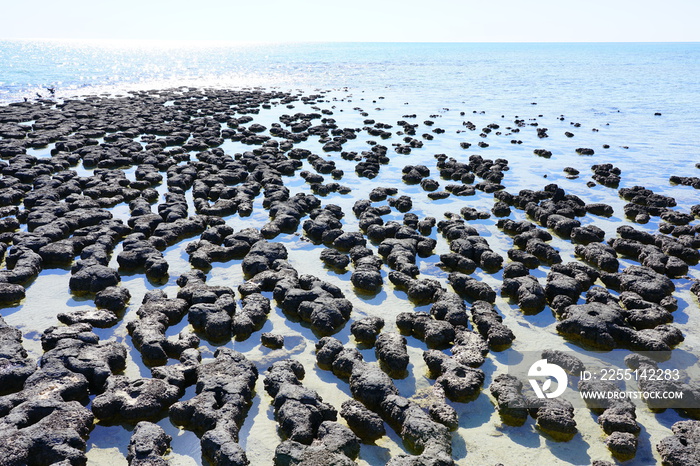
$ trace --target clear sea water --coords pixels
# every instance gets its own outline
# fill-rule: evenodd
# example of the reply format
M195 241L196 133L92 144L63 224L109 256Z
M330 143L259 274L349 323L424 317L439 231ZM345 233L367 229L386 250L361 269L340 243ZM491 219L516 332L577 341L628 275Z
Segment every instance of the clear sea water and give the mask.
M347 177L341 182L354 188L351 196L331 195L323 201L341 205L346 212L369 188L398 182L402 165L422 163L433 167L433 154L444 153L457 157L477 153L490 158L507 158L511 167L504 181L509 191L539 189L552 181L589 202L605 202L614 206L616 215L609 219L587 216L581 222L597 224L611 237L625 220L617 191L602 186L586 187L592 164L609 162L623 169L621 188L640 184L676 198L683 212L700 202L696 189L669 184L669 175L699 176L700 148L697 126L700 109L700 44L345 44L270 44L248 45L100 43L31 41L0 41L0 104L49 95L48 87L56 88L56 99L88 94L124 94L130 90L179 87L271 87L304 91L331 90L322 108L332 108L340 125L363 126L358 107L377 120L393 124L405 114L416 114L415 124L430 119L447 131L386 169L373 182ZM461 420L453 445L458 464L587 464L596 459L609 459L602 431L587 409L576 414L580 435L568 443L555 443L538 434L531 423L519 428L503 427L486 392L470 404L455 404ZM41 356L39 334L55 321L56 308L90 306L91 302L72 297L68 292L69 270L45 271L27 290L27 299L18 306L0 310L2 317L25 332L25 345L35 358ZM307 257L320 251L291 235L281 235L295 268L338 284L355 303L357 316L406 311L405 294L392 289L385 277L385 292L371 299L354 295L348 276L329 271ZM289 354L301 360L307 368L306 383L337 407L350 395L346 384L315 368L311 332L273 312L263 330L286 334ZM556 319L547 311L537 316L523 316L515 305L498 297L497 307L517 336L513 351L540 350L543 346L573 350L555 331ZM278 440L268 398L259 382L259 392L240 436L254 465L269 464ZM129 426L97 426L87 444L90 464L127 464L124 455L130 432ZM671 410L658 414L639 409L638 420L643 426L637 457L628 464L648 465L660 461L654 447L680 416ZM688 280L675 280L681 308L673 315L687 337L679 351L696 363L700 348L700 320L697 301L688 291ZM539 140L530 126L512 137L489 135L487 148L477 148L478 134L464 133L463 121L470 120L480 128L494 122L506 127L517 117L549 128L549 138ZM419 398L430 388L421 356L424 345L410 338L411 376L396 382L404 395ZM174 426L166 418L159 423L174 437L172 459L175 464L201 464L198 438ZM134 297L125 317L115 328L97 331L101 337L131 343L124 324L133 318L144 291L153 287L140 275L122 277ZM465 199L430 202L416 186L401 186L402 192L414 196L414 209L419 216L458 212ZM393 434L374 446L362 446L361 464L383 464L389 456L402 451L400 438ZM189 268L183 242L165 251L172 273L166 292L176 294L175 277ZM480 234L503 256L512 243L488 220L477 223ZM235 286L242 280L239 263L213 268L208 283ZM252 339L231 344L256 362L262 370L275 358ZM258 203L251 219L227 219L234 227L265 223L267 214ZM297 109L275 108L254 118L267 126L283 113L308 110L299 104ZM504 353L491 355L486 367L487 383L505 366ZM149 375L135 350L131 352L127 375ZM446 281L434 258L421 262L421 273ZM479 210L490 210L494 197L480 193L467 201ZM569 242L554 240L565 261L573 259L573 248ZM561 170L570 165L582 171L579 179L568 180ZM595 147L596 155L586 158L575 155L575 147ZM542 147L554 152L549 161L534 156L531 150ZM367 150L366 142L360 138L347 144L347 150ZM229 141L223 147L229 154L250 149ZM498 288L499 275L480 274L480 278ZM655 233L658 219L638 227ZM124 205L113 208L116 216L129 215ZM356 229L356 221L350 213L345 230ZM467 152L458 147L461 140L475 144ZM349 326L336 336L349 343ZM304 183L290 183L292 190L305 190ZM690 276L700 279L700 271L691 266ZM353 167L336 158L347 174ZM546 267L535 272L543 284ZM523 212L513 212L511 219L525 219ZM373 350L363 352L366 360L374 360ZM307 142L309 149L320 151L318 143ZM40 157L48 154L44 149L31 152ZM443 241L435 252L447 252ZM384 144L401 142L397 135ZM522 139L523 144L510 144L512 138ZM568 139L563 132L572 131L576 136ZM431 131L426 125L417 134Z
M357 90L390 92L449 103L466 100L474 105L486 105L492 109L515 110L534 100L550 109L572 112L593 109L601 110L620 109L629 112L665 111L683 121L690 121L697 108L700 95L700 43L538 43L503 43L481 44L442 43L334 43L231 45L160 43L13 41L0 41L0 101L9 101L43 92L43 87L54 86L60 92L83 92L103 86L119 90L129 84L216 85L232 85L328 88L348 87Z

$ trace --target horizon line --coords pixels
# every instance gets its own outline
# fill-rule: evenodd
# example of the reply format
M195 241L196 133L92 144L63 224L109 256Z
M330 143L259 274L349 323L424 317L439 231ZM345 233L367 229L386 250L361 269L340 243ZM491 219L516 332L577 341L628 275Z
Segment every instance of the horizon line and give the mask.
M72 38L58 37L54 38L42 37L0 37L0 41L47 41L115 43L148 43L152 44L183 43L208 45L217 44L243 45L278 44L700 44L700 40L630 40L620 41L598 40L594 41L584 40L545 41L529 40L515 41L503 40L465 41L402 41L368 40L355 41L351 40L316 40L286 41L267 41L215 39L146 39L124 38Z

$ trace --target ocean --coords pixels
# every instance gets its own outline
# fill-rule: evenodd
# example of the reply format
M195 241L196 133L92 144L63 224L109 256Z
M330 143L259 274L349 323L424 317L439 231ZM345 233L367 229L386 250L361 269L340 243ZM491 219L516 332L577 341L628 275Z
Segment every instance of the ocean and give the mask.
M50 98L59 101L85 95L127 95L132 91L182 88L245 89L273 89L306 95L323 93L316 106L329 110L339 125L362 128L365 117L391 124L403 119L420 125L416 135L425 145L398 156L391 145L404 142L398 134L378 142L388 146L393 160L374 180L354 177L353 165L330 154L347 175L339 182L353 188L350 194L331 193L321 201L343 207L345 231L358 229L351 207L375 186L394 186L413 199L413 213L442 219L446 212L457 212L466 205L488 212L494 205L493 195L477 191L475 196L431 201L419 187L401 184L401 169L406 165L424 164L435 171L435 153L465 159L472 154L510 162L503 183L512 194L522 189L538 190L552 182L587 201L611 204L616 214L608 218L587 215L578 220L605 230L606 239L616 237L616 228L625 224L657 234L659 217L641 225L625 217L617 190L598 184L590 185L593 164L611 163L621 170L620 189L641 186L676 199L678 211L687 212L700 202L696 189L671 183L670 176L700 176L697 126L700 96L700 43L505 43L479 44L441 43L292 43L270 44L0 41L0 104ZM453 457L458 464L588 464L597 459L612 460L596 417L583 407L575 412L579 433L570 442L557 442L539 433L532 420L520 428L502 425L487 387L498 373L507 370L508 354L551 348L585 353L581 348L563 339L555 329L557 318L548 310L530 317L499 293L495 306L517 337L511 349L490 354L483 368L488 375L481 396L469 403L452 403L461 419L453 437ZM40 335L47 327L58 324L56 308L90 309L92 301L69 294L70 270L53 269L44 271L27 289L27 298L19 305L0 309L0 316L22 331L31 357L41 357ZM388 265L383 267L384 290L374 297L354 293L349 276L323 267L318 257L322 249L290 233L274 239L286 245L294 267L338 285L355 305L354 318L382 314L390 331L396 314L411 309L427 311L431 306L415 306L387 280ZM351 395L347 384L315 366L313 332L276 310L262 329L286 335L285 357L298 359L306 368L305 384L337 408ZM264 391L260 377L257 395L241 430L240 441L253 465L270 464L279 439L269 396ZM123 319L113 328L95 330L102 339L125 343L130 348L126 374L134 378L151 376L127 334L126 323L134 319L144 293L155 287L141 274L122 274L122 286L128 286L133 299ZM673 315L686 340L677 349L688 369L697 363L700 346L700 320L697 300L689 290L691 281L683 277L674 279L679 308ZM661 464L656 445L683 416L672 410L656 413L638 405L636 418L642 426L636 457L625 464ZM124 465L132 425L99 423L88 439L88 464ZM425 404L434 381L427 376L422 356L426 344L409 336L409 376L395 381L402 395ZM172 464L203 464L197 435L176 426L166 417L158 422L172 437ZM361 448L357 463L375 465L407 450L398 434L389 429L386 437ZM177 293L176 277L190 269L185 246L192 238L165 249L171 279L162 287L171 297ZM254 361L262 373L279 356L261 347L257 332L248 341L227 343ZM496 227L496 218L471 222L503 258L513 242ZM216 265L208 274L208 283L236 287L244 280L239 261ZM263 225L269 218L258 199L253 216L225 218L235 229ZM276 106L253 117L268 128L284 113L311 111L299 101L291 108ZM447 283L447 273L437 266L438 256L420 259L421 275ZM571 243L556 237L553 242L565 261L576 259ZM343 150L368 151L369 134L345 143ZM479 270L475 275L498 291L503 273L487 274ZM249 146L228 139L221 147L230 155L250 150ZM466 120L481 128L496 124L500 131L484 136L467 129ZM440 234L433 231L437 255L450 249ZM116 218L129 219L129 208L124 204L110 208ZM348 324L335 336L347 345L353 342ZM308 192L308 185L298 179L288 182L293 192ZM298 146L322 154L320 144L311 138ZM628 350L613 350L609 358L619 365ZM548 267L543 266L531 273L544 285ZM37 157L49 157L51 146L27 151ZM217 346L202 340L203 357L210 357ZM552 152L547 160L532 154L538 148ZM514 209L508 218L523 220L526 212ZM373 349L362 349L366 361L376 361ZM590 157L575 153L580 147L595 149ZM700 280L700 271L694 264L687 275ZM172 335L187 327L186 320L169 330ZM567 176L567 166L581 171L578 177ZM81 177L93 170L79 165L76 169ZM517 132L512 130L517 119L526 123ZM539 137L535 128L546 128L547 137ZM620 258L623 268L637 262ZM401 221L403 215L393 212L389 218ZM133 178L134 167L123 171ZM195 395L190 386L184 398Z

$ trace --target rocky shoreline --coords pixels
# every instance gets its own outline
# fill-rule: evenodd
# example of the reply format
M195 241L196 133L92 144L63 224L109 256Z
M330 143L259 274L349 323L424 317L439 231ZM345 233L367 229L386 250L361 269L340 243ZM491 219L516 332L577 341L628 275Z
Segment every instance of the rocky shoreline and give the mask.
M0 256L0 305L21 312L38 276L52 269L70 270L69 293L91 303L88 309L56 309L56 323L41 334L42 356L36 362L23 347L23 333L0 318L0 465L86 464L86 442L96 424L135 424L127 458L128 464L166 464L172 439L155 423L164 419L200 435L202 458L216 465L250 464L239 438L261 374L279 427L274 464L353 464L365 444L373 444L391 428L403 442L404 453L392 455L389 465L453 464L452 443L460 422L455 406L488 393L505 424L522 426L530 415L543 436L565 443L578 434L573 407L550 401L525 410L522 380L493 372L492 354L517 350L516 333L502 316L513 311L529 317L552 311L560 338L585 350L654 351L661 360L630 360L629 365L655 367L681 345L688 330L673 318L680 307L698 308L697 302L678 301L676 290L679 284L700 297L700 284L688 275L700 261L699 204L680 210L675 199L641 186L618 188L625 174L611 163L593 164L587 186L603 185L626 202L623 210L573 194L554 183L516 192L508 190L509 160L476 154L494 138L506 138L516 146L533 139L546 147L547 129L521 118L477 128L462 111L463 130L479 143L457 142L449 154L431 154L416 164L402 164L402 158L445 136L436 116L417 124L415 114L382 123L357 106L363 126L349 126L326 93L307 94L262 90L180 89L135 92L125 97L94 96L57 102L44 100L0 106ZM271 312L313 331L317 369L285 356L263 368L233 344L253 339L272 352L285 349L285 335L265 330ZM634 459L640 430L633 405L591 407L608 437L609 461ZM665 465L700 462L698 409L685 409L671 436L654 446ZM282 237L297 237L311 245L323 266L346 284L310 274L293 264ZM334 407L301 381L310 370L330 371L354 398ZM408 375L410 366L425 365L433 402L425 409L394 384ZM370 300L390 289L406 303L394 319L358 310L358 301ZM227 286L207 284L211 269L238 263L245 280ZM127 324L129 343L100 339L95 330L118 326L133 307L136 311ZM144 274L151 288L137 304L121 278ZM191 268L173 277L165 251L181 245ZM152 377L131 378L123 374L128 358L141 358ZM672 386L700 402L700 391L692 379ZM620 218L614 238L596 225L596 219ZM476 194L492 197L491 210L479 210L468 202ZM698 189L700 177L671 176L669 182ZM597 149L576 148L582 167ZM287 109L274 123L261 116L275 109ZM543 147L531 154L534 163L553 154ZM422 351L422 361L411 360L410 346ZM566 177L577 179L580 169L566 167ZM555 245L556 241L568 244L574 259ZM231 225L234 217L250 224L238 230ZM212 358L202 352L204 345L217 346ZM232 154L223 148L231 142L243 150ZM349 150L365 138L364 151ZM432 201L430 212L414 206ZM169 297L163 286L178 287ZM291 110L303 105L309 113Z

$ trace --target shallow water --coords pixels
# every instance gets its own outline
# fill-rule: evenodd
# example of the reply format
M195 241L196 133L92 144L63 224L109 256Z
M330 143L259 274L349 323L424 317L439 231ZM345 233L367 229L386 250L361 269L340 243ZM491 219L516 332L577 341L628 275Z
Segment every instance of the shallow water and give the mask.
M608 219L590 215L579 219L584 224L594 223L606 231L606 238L616 237L615 228L627 223L617 191L603 186L587 187L593 164L610 162L622 169L620 188L641 185L677 199L679 210L687 212L699 199L692 187L669 185L669 175L696 176L697 145L690 142L700 87L690 72L698 68L698 46L588 46L506 46L491 44L481 48L449 46L365 46L364 52L341 45L314 45L286 48L240 52L229 73L208 81L192 76L192 82L224 83L236 72L255 84L268 82L304 88L353 86L329 93L320 107L332 109L340 127L363 127L359 107L375 120L392 124L401 119L420 124L415 138L437 127L447 130L408 155L395 154L390 144L402 142L398 135L378 143L387 145L392 162L373 181L354 176L354 163L343 160L335 153L328 154L346 174L339 182L352 188L350 195L330 194L321 201L343 207L345 231L358 230L351 206L376 186L394 186L413 199L413 213L442 219L444 212L457 212L465 205L488 211L494 205L493 195L477 191L474 196L431 201L420 187L401 183L401 167L425 163L442 186L449 183L436 176L434 153L466 159L471 153L510 161L503 183L508 191L539 189L552 182L587 201L612 204L616 214ZM575 412L579 431L571 442L555 442L538 433L531 418L523 427L503 426L487 389L473 403L451 403L459 414L460 426L453 436L453 455L458 464L588 464L595 459L611 459L595 416L582 407ZM256 363L261 373L275 360L292 357L302 362L307 372L303 383L337 408L350 396L348 384L315 365L314 332L306 326L289 320L276 306L261 330L245 341L226 343ZM386 320L384 331L393 331L396 314L410 309L429 310L429 306L415 306L387 280L388 267L383 267L384 288L377 296L357 295L349 280L351 271L341 274L324 267L318 257L322 248L311 244L300 235L283 234L274 239L286 245L293 267L339 286L355 306L352 319L378 314ZM27 297L20 305L0 310L7 323L23 330L26 348L35 359L41 356L40 334L57 323L56 314L68 307L92 307L92 300L72 296L68 290L69 270L47 269L27 288ZM498 296L496 307L517 338L510 350L490 353L484 366L487 388L494 376L506 371L508 358L514 354L549 348L584 352L556 334L556 319L548 309L535 316L524 316L518 306ZM256 396L241 431L240 441L253 465L270 465L279 439L269 398L259 377ZM102 339L123 342L131 349L125 375L150 377L125 328L134 319L144 293L154 287L142 274L123 275L121 285L129 288L133 299L122 320L112 328L95 330ZM639 404L636 418L643 428L636 458L624 464L646 465L660 462L655 446L681 416L673 410L655 414ZM687 339L674 351L685 355L691 367L700 352L700 319L688 280L675 279L679 308L673 316ZM97 425L88 441L88 463L124 465L131 427ZM424 402L432 385L422 358L425 344L409 336L409 376L395 382L402 395ZM169 459L176 465L202 464L198 436L174 426L167 417L158 423L174 438ZM388 435L373 445L363 445L358 464L384 464L390 457L404 451L401 439L389 428ZM164 254L170 266L170 280L162 287L172 298L177 292L176 277L191 269L184 246L196 236L168 248ZM495 227L495 217L472 223L494 251L505 257L513 241ZM236 287L244 281L239 261L214 264L206 283ZM50 76L38 82L34 73L26 83L3 67L4 94L15 100L34 86L56 83ZM422 277L436 278L447 288L447 273L435 265L440 254L449 250L443 238L433 230L438 245L432 258L418 259ZM263 225L269 219L258 196L252 217L229 216L225 221L235 229ZM312 109L298 101L293 109L277 106L254 115L254 122L268 126L283 113L308 112ZM465 119L482 128L491 123L500 124L503 135L488 134L486 148L477 148L479 130L462 132ZM285 335L285 350L272 351L259 345L259 333L269 331ZM519 133L505 135L516 117L549 128L547 139L538 139L533 126L522 127ZM88 68L99 63L98 56L76 48L59 49L54 56L69 54L85 58ZM551 244L559 250L565 263L575 259L572 243L555 237ZM365 132L342 146L346 151L367 151L370 137ZM487 274L479 269L474 275L499 290L502 273ZM285 184L294 192L308 192L308 185L299 179L285 178ZM230 155L252 148L229 140L221 147ZM355 344L347 325L335 335L345 344ZM110 85L108 76L91 80L90 84L126 88L126 82ZM114 72L137 80L155 77L121 69ZM297 145L322 154L316 137ZM111 209L116 218L128 219L129 211L123 204ZM596 154L587 158L574 154L577 147L594 147ZM562 169L568 166L581 170L578 179L567 179ZM554 153L550 159L538 158L531 151L543 147ZM179 65L161 77L184 80ZM216 347L202 340L203 358L211 357ZM645 225L632 225L655 234L658 218ZM608 357L620 362L627 350L614 350ZM531 272L543 283L548 267ZM666 69L666 79L659 83L653 70ZM167 330L170 336L188 325L185 321ZM376 361L373 349L363 349L366 361ZM526 219L525 213L512 208L511 219ZM293 52L306 60L286 65ZM200 68L205 65L220 51L199 59ZM395 211L383 219L401 221L403 216ZM36 156L49 156L49 148L29 152ZM35 55L47 54L47 49L32 45ZM690 277L700 278L697 266L690 268ZM458 146L463 140L474 145L466 151ZM436 122L431 128L421 123L427 118ZM417 113L416 119L402 118L407 113ZM117 246L110 265L116 268ZM89 174L90 170L78 167L79 175ZM521 139L523 144L511 144L510 139ZM0 53L10 53L4 42ZM635 262L621 259L623 267ZM192 386L184 398L194 396ZM303 169L314 170L305 160Z

